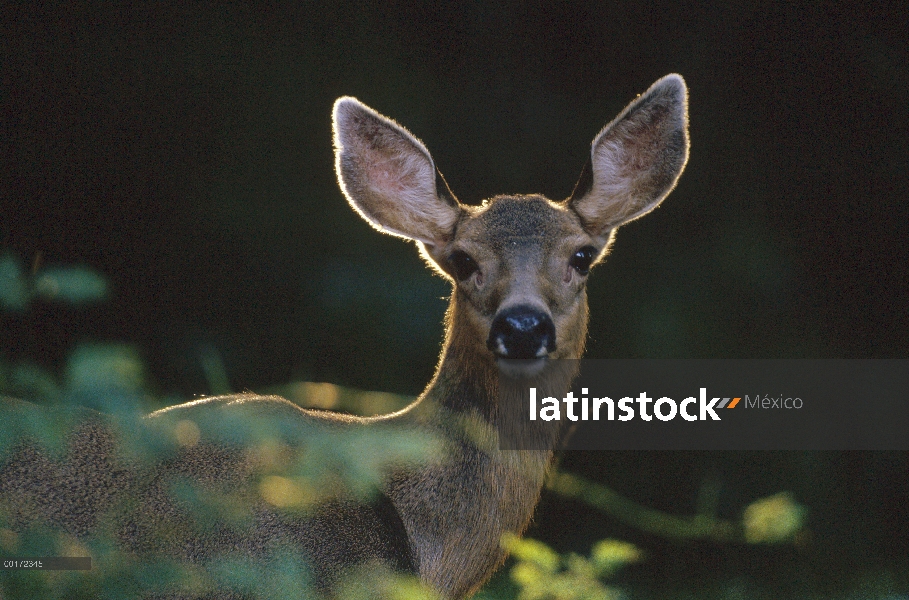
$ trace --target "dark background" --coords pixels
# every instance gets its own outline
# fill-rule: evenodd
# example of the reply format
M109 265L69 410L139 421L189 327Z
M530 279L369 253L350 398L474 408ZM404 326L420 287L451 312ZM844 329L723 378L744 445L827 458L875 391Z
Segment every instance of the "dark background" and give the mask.
M3 8L0 245L31 264L87 264L108 276L114 294L107 304L79 310L39 302L23 314L0 314L0 358L58 369L79 340L126 341L140 348L156 392L188 396L209 392L200 356L214 347L236 391L302 379L416 395L429 379L439 350L448 284L426 271L412 245L376 233L349 209L334 180L330 124L332 101L350 94L405 125L426 144L456 195L470 204L499 193L541 193L558 200L570 194L597 131L657 78L678 71L690 86L691 158L678 186L659 210L621 230L611 258L591 276L589 357L885 358L909 356L909 202L907 198L909 77L905 14L883 3L679 3L458 3L443 8L386 3L300 3L291 8L224 5L95 7L10 5ZM762 494L790 488L802 502L817 494L812 524L819 537L809 558L821 574L875 568L902 573L893 561L907 554L907 463L905 455L729 456L601 453L566 457L565 466L597 477L644 504L687 515L705 473L727 482L729 512ZM726 577L760 577L799 562L783 550L744 558L717 547L665 545L643 538L657 547L644 572L671 580L715 562ZM576 505L546 496L538 516L541 536L561 550L585 551L589 539L634 535Z

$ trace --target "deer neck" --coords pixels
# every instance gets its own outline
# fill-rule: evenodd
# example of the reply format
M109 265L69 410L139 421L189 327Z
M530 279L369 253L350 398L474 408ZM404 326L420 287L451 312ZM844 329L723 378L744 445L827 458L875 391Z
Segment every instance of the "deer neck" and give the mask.
M534 450L499 450L498 427L501 423L500 395L518 392L500 384L499 371L494 358L483 343L463 333L471 331L453 298L447 316L448 325L445 345L437 372L418 404L413 407L410 417L438 433L445 441L445 453L441 461L397 476L390 486L389 493L408 532L421 577L448 596L457 597L475 590L505 557L500 545L501 536L507 532L522 533L531 518L558 440L558 431L551 429L533 442ZM564 394L570 384L570 376L563 381L537 382L548 387L550 394ZM540 432L517 432L540 436Z

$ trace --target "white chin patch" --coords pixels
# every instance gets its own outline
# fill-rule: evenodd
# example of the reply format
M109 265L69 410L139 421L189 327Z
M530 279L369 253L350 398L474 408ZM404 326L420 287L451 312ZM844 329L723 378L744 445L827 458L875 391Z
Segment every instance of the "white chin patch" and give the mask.
M533 377L540 374L546 366L547 360L544 355L543 357L531 359L512 359L498 358L497 364L502 374L510 378L520 379Z

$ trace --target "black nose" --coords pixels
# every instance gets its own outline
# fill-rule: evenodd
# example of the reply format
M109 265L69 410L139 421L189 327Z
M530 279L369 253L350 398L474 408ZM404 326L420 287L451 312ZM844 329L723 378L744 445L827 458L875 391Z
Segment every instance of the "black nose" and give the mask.
M518 305L502 311L494 318L486 346L499 357L515 359L527 359L541 357L556 349L555 338L555 329L552 319L545 313L534 307Z

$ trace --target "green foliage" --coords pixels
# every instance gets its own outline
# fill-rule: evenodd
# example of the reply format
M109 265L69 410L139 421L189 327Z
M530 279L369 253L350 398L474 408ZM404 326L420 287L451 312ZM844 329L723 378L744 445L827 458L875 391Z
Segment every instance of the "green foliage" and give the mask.
M130 345L102 343L79 344L69 355L63 376L59 378L47 370L28 362L12 365L0 364L0 393L31 400L45 405L82 406L115 413L127 409L134 409L147 404L154 404L145 386L144 365L137 350Z
M48 267L38 269L30 273L25 271L20 261L12 254L7 252L0 255L0 308L13 311L24 311L33 300L38 299L63 302L75 306L81 306L106 299L108 292L108 285L106 279L94 270L84 266Z
M75 391L84 390L94 392L101 390L118 390L138 392L144 388L144 367L137 350L130 346L118 344L95 344L81 344L70 354L67 364L65 376L65 384L68 389Z
M720 519L706 511L690 516L674 515L643 506L617 493L608 487L569 473L553 472L546 483L549 489L561 494L584 502L639 530L647 531L662 537L684 540L709 539L714 541L756 544L791 544L805 525L806 509L797 503L789 492L782 492L756 500L744 509L741 520L735 521Z
M743 513L743 527L746 541L753 544L769 544L790 542L805 526L806 509L795 502L791 493L781 492L772 496L760 499L747 506Z
M84 344L72 352L67 366L64 384L59 383L54 375L34 364L27 362L11 365L0 362L0 393L30 399L44 403L69 403L104 408L91 401L92 398L105 398L115 391L138 394L144 386L141 361L135 349L124 345L104 344ZM107 298L109 287L104 276L87 267L79 266L37 268L28 273L17 257L8 251L0 254L0 311L25 312L35 300L58 302L78 308ZM101 388L109 394L96 394Z
M56 402L60 399L61 393L60 386L53 374L35 364L24 362L16 365L7 365L0 362L0 394L4 393L14 396L50 402Z
M613 600L619 597L618 592L605 584L602 580L613 576L618 569L627 564L640 560L641 552L631 544L615 540L604 540L594 545L589 558L572 553L560 555L540 541L509 536L503 539L503 547L511 553L516 562L511 571L511 577L519 589L517 600Z

